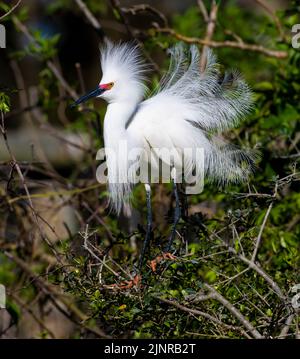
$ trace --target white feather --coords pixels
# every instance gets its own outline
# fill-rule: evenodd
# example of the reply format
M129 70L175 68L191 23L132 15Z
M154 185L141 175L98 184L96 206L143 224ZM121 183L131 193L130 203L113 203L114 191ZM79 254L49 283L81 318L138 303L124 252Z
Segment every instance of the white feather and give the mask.
M252 106L252 94L244 80L235 72L226 73L223 77L212 51L208 51L205 71L200 72L200 60L199 51L196 46L190 46L187 50L181 43L171 50L170 69L162 79L160 89L151 97L142 102L145 88L144 77L147 68L137 47L131 44L113 44L109 41L101 51L101 63L103 75L101 83L114 82L114 87L101 96L109 103L104 122L104 135L108 172L108 184L113 207L119 212L124 202L129 200L132 186L139 180L136 170L148 163L150 152L155 160L151 162L152 170L157 170L160 160L165 160L160 154L160 149L168 149L173 151L172 165L179 169L184 149L189 148L193 149L202 148L205 156L204 173L208 179L222 185L231 182L239 182L247 179L253 168L255 156L225 143L214 136L213 132L220 132L235 126L248 113ZM191 176L196 165L194 156L185 157L185 177ZM131 162L126 155L131 149L135 149L138 160ZM121 147L127 145L127 153Z

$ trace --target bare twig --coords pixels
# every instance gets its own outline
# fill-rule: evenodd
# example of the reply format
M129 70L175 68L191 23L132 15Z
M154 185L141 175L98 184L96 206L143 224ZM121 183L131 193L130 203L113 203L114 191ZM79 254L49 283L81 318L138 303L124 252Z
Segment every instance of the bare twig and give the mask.
M235 197L240 198L247 198L251 197L260 198L271 198L274 196L270 194L260 193L239 193L235 195L237 196Z
M289 315L286 320L285 324L282 329L278 337L276 338L280 339L284 339L287 336L291 325L295 316L295 313L293 313Z
M274 199L275 199L277 195L278 184L276 181L275 186L275 191L274 189L273 199L269 205L265 216L259 232L258 236L256 240L255 247L252 256L251 261L254 262L260 245L262 237L263 232L266 225L266 223L272 209L274 203Z
M71 196L84 193L85 192L93 190L101 186L102 185L98 183L96 184L82 188L77 188L70 190L53 191L49 191L44 193L37 193L31 194L30 198L44 198L56 196L60 196L64 195ZM25 196L20 196L12 198L8 200L8 203L12 204L20 200L27 199L27 195Z
M272 18L277 28L280 35L281 39L284 39L285 37L285 36L282 25L279 19L274 10L268 3L263 0L256 0L254 1L258 4L268 12Z
M57 309L65 315L71 320L81 327L86 329L101 338L109 339L110 337L99 328L90 326L90 325L85 323L89 318L64 294L56 290L54 286L51 285L44 281L35 274L26 262L25 262L20 258L6 251L2 252L10 259L14 261L33 281L33 284L45 293L50 299ZM73 314L69 315L62 306L60 302Z
M288 159L296 159L300 157L300 153L297 153L289 155L276 156L275 158Z
M185 297L185 299L194 304L198 304L198 303L206 301L213 298L213 296L210 292L210 294L203 295L205 294L196 293L198 294L194 294L187 296L189 297Z
M273 206L274 202L272 201L269 206L265 215L262 225L261 225L259 233L255 243L255 247L252 256L251 261L254 262L256 258L257 253L261 242L263 232L267 221Z
M60 258L59 254L53 246L52 244L44 234L42 231L39 221L39 216L36 212L34 208L30 193L26 182L21 169L13 153L12 152L8 142L7 135L5 127L4 119L4 115L2 111L1 112L1 121L0 130L4 139L4 142L7 150L15 167L21 182L26 194L26 197L34 219L41 237L44 241L49 247L59 262L61 262L61 258ZM52 227L49 224L50 228Z
M215 0L211 1L211 8L207 25L206 34L204 40L208 42L212 40L215 29L217 17L218 9L218 5L217 5ZM200 71L203 72L205 68L207 60L207 55L206 55L208 47L207 45L204 45L202 49L202 55L200 61Z
M259 266L255 263L244 256L236 252L235 249L226 245L227 246L229 251L234 254L242 261L246 264L252 269L256 271L257 273L263 277L273 290L285 304L286 298L279 287L277 283Z
M48 60L47 65L61 85L69 94L75 101L79 96L78 95L67 82L62 75L59 70L52 61ZM34 38L30 33L27 27L21 22L19 20L16 16L13 16L13 21L16 27L32 42L37 46L39 46L39 45Z
M96 255L94 251L91 249L94 249L94 246L90 243L88 239L91 237L92 233L89 232L89 227L87 224L86 227L84 231L79 233L83 239L84 240L84 244L83 246L86 251L94 258L119 279L123 279L121 275L114 271L111 267L107 265L107 263L103 261L100 257ZM129 277L131 280L132 278L129 274L125 272Z
M80 90L83 95L86 91L85 85L82 72L80 63L76 63L75 66L77 73L80 85Z
M49 336L54 339L56 338L55 335L35 313L30 306L26 303L20 298L12 292L10 290L8 293L10 297L29 313L36 322L47 332L48 332Z
M68 92L71 97L75 100L79 97L77 93L73 89L64 78L57 67L55 65L51 60L47 61L47 65L54 75L64 89Z
M210 21L209 20L209 18L207 10L205 6L205 5L202 0L197 0L198 5L205 21L206 22Z
M224 33L227 35L231 36L239 43L243 44L244 42L240 36L239 36L234 32L230 30L226 29L225 28Z
M258 330L254 328L252 324L248 321L236 307L225 298L211 286L206 283L205 282L204 287L207 289L212 293L214 299L218 301L232 313L232 315L236 317L248 331L252 334L254 338L258 339L262 339L263 337L259 332Z
M13 12L20 4L22 0L18 0L16 4L6 13L0 17L0 21L2 20Z
M90 207L88 203L85 201L84 200L82 204L84 208L86 208L91 214L91 216L86 220L87 224L89 224L91 220L95 218L100 224L104 229L111 243L114 241L114 237L109 227L101 217L100 218L99 212L99 208L97 208L93 211Z
M200 316L209 320L225 328L230 330L234 330L238 331L247 338L249 338L249 336L242 328L230 325L224 323L218 319L207 313L196 309L190 308L187 307L173 300L166 299L159 296L153 295L153 299L154 298L160 301L173 306L183 311L193 315Z
M124 10L121 6L119 0L110 0L111 5L112 7L116 12L119 16L126 29L129 36L136 40L136 41L138 45L141 49L144 49L144 44L137 38L135 33L132 29L124 11ZM159 73L161 71L160 70L158 66L152 59L146 51L144 51L144 54L149 63L151 64L155 72ZM128 9L125 10L128 11Z
M34 125L33 118L35 111L28 111L30 112L25 112L24 116L26 120L30 127L32 134L33 134L37 152L38 152L38 156L40 160L47 164L48 168L55 173L56 172L54 168L48 159L41 144L39 136ZM23 89L18 92L19 96L19 100L22 107L23 108L29 107L29 100L27 92L25 89L25 82L21 70L17 61L12 60L10 64L12 69L15 76L16 83L18 88Z
M141 12L147 12L151 13L160 19L164 25L164 26L168 26L168 22L166 17L165 16L165 15L155 8L147 4L137 4L139 5L134 5L129 8L122 7L121 9L123 12L124 13L129 14L136 15Z
M104 40L106 37L105 33L100 23L92 13L87 6L82 0L75 0L76 3L87 19L92 26Z
M273 50L266 48L261 45L236 42L227 40L222 42L214 41L208 41L204 39L193 37L189 37L179 33L174 30L170 28L164 28L157 27L155 28L151 29L157 33L161 33L168 34L177 39L183 41L187 43L194 44L205 45L214 48L219 48L223 47L236 48L241 50L245 50L260 53L268 56L282 59L287 57L288 53L285 51L281 51Z
M265 279L272 289L278 296L282 301L285 305L286 303L286 297L281 290L277 283L257 264L252 261L236 251L233 247L229 246L227 242L223 241L221 237L215 233L212 233L211 235L222 241L224 246L226 246L229 251L230 252L235 255L250 268L254 270Z

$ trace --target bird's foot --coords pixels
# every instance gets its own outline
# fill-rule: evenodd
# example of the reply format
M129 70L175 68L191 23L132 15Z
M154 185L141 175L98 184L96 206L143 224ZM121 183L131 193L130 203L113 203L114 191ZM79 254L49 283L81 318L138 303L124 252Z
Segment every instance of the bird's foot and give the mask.
M123 281L124 282L109 285L105 286L110 289L125 290L130 289L134 287L140 287L141 281L141 275L137 274L132 278L134 279Z
M162 255L159 255L152 260L148 262L149 265L153 273L154 272L155 274L157 267L157 265L163 260L171 260L175 261L177 258L172 254L168 252L163 252Z

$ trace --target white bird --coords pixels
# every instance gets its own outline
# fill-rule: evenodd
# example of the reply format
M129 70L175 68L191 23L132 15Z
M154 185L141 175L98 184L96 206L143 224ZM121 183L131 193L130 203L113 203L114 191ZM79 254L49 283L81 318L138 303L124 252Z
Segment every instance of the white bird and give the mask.
M177 45L170 51L171 58L169 70L163 78L157 91L150 97L144 100L145 92L145 76L148 69L137 46L131 43L121 43L117 44L107 41L101 49L101 58L102 78L96 89L78 99L73 105L77 105L93 97L102 98L108 102L104 123L104 141L108 174L108 185L112 207L119 213L124 203L129 201L132 188L141 178L139 171L147 169L150 163L150 172L157 173L161 162L168 163L176 201L174 223L166 251L169 251L175 235L175 229L180 217L180 208L176 184L183 175L185 181L192 177L197 165L197 159L194 154L197 149L204 149L204 162L199 166L202 170L197 174L196 181L205 176L209 180L223 185L229 182L237 182L246 181L253 169L255 158L253 152L247 152L221 141L214 135L237 125L252 107L252 93L248 86L237 72L231 71L222 75L215 56L211 51L207 51L206 68L200 72L200 57L198 48L194 46L185 47L182 43ZM141 268L144 254L150 238L152 221L151 208L151 176L147 173L144 179L147 198L147 231L140 261ZM162 155L160 149L166 149L172 152L171 158ZM194 150L189 154L183 153L186 148ZM128 158L130 151L135 153L135 158ZM125 143L128 151L122 151Z

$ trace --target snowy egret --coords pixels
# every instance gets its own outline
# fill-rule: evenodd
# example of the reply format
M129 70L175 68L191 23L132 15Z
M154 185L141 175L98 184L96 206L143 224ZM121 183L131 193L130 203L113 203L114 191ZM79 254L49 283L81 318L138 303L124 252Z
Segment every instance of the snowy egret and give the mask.
M73 105L78 105L93 97L100 97L107 101L108 105L104 121L104 140L108 173L108 186L112 205L119 213L125 201L128 201L133 185L140 180L138 172L141 168L156 172L162 162L168 162L176 203L173 226L165 253L166 259L176 233L176 226L180 218L181 212L177 189L178 178L191 179L198 165L194 150L204 149L204 159L196 176L196 183L204 176L209 180L222 184L245 181L253 169L255 155L228 144L217 138L216 134L235 126L250 111L252 104L252 96L249 87L236 71L222 73L214 55L209 49L206 54L206 65L204 70L200 71L200 56L198 48L194 45L187 47L182 44L176 45L170 52L171 57L169 69L154 94L143 101L146 86L144 85L145 75L148 69L137 46L131 43L121 43L117 44L107 41L101 49L101 58L102 78L97 88L78 99ZM147 172L145 183L147 206L147 230L139 265L140 269L150 237L152 225L151 202L151 175ZM166 149L172 152L172 156L165 156L160 149ZM128 154L131 150L136 154L135 159L129 159ZM125 143L129 152L119 149ZM184 149L193 149L188 155L184 154Z

